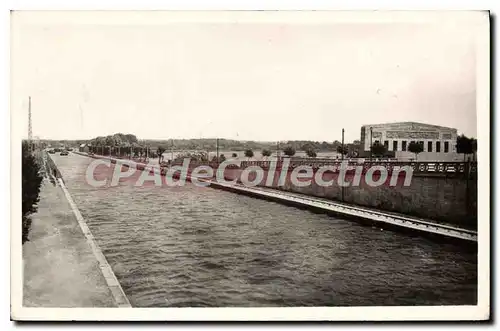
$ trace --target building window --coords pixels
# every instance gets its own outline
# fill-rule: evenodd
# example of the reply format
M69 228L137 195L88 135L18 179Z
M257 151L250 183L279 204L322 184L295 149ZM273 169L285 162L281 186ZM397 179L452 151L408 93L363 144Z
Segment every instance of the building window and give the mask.
M433 146L432 141L429 141L428 143L427 150L428 152L432 152L432 148Z
M407 141L402 141L402 151L407 151Z
M441 152L441 148L440 148L441 146L440 141L437 141L436 144L436 152L439 153Z
M384 146L386 149L387 150L388 150L389 144L388 140L385 140L384 142Z
M418 141L418 144L422 146L422 150L424 146L424 142L422 141Z
M396 141L393 141L393 151L397 151L398 149L398 141L394 140Z
M444 152L447 153L449 152L449 143L450 142L446 141L444 143Z

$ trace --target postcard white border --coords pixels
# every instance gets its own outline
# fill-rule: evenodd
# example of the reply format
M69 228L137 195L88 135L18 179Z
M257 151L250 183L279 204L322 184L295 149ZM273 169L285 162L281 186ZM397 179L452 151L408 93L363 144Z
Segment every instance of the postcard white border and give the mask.
M54 19L58 16L64 15L63 19L84 24L140 24L144 22L144 15L148 15L147 20L149 24L165 24L173 22L257 22L261 23L282 22L294 22L306 24L314 24L348 22L353 23L409 21L423 23L438 23L446 15L452 15L458 19L477 22L477 98L478 154L478 243L478 306L359 307L271 308L28 308L22 307L22 253L20 220L21 216L21 187L20 144L24 124L18 120L19 114L11 114L11 317L16 320L86 320L155 321L200 320L204 321L235 320L243 321L250 320L304 321L333 320L337 321L424 320L481 320L489 317L490 293L490 216L489 140L490 136L490 69L489 14L485 12L352 12L345 11L339 12L206 12L196 11L169 13L167 20L162 12L99 12L48 12L42 17L33 12L23 15L23 19L29 19L31 23Z

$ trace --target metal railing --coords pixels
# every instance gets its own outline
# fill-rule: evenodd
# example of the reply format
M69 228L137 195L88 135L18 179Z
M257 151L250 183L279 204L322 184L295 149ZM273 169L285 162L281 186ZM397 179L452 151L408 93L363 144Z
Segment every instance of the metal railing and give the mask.
M414 173L421 173L452 174L457 173L467 174L465 173L474 174L477 172L477 162L408 162L378 161L374 162L367 161L360 163L351 161L347 163L346 170L354 170L358 167L363 167L363 173L375 166L380 166L385 168L389 172L400 170L409 167L413 170ZM299 166L309 166L315 169L327 166L332 167L336 172L340 171L342 163L338 161L330 160L290 160L289 168L293 169ZM277 169L281 169L284 161L242 161L240 168L244 169L250 166L258 166L264 169L268 169L271 167L271 163L274 162Z

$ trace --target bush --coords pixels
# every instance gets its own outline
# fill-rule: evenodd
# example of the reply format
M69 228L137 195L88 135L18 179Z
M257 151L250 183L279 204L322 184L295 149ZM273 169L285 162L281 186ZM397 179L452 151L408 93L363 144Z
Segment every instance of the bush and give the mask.
M310 149L306 150L306 153L308 157L315 158L317 157L317 155L316 151L312 150L313 149Z
M386 150L385 146L379 143L380 142L375 142L371 147L371 151L374 156L383 156L386 151Z
M286 147L283 151L285 155L290 157L294 155L295 155L296 152L295 149L290 146Z
M247 149L246 151L245 149L245 157L250 158L254 156L254 154L252 150L251 149Z
M418 159L418 154L422 152L423 152L423 144L417 143L419 142L412 141L408 146L408 151L409 151L415 154L416 159Z
M348 153L348 148L345 144L344 146L340 145L338 146L337 147L337 152L340 154L347 155Z
M194 152L192 153L188 152L186 153L178 154L173 161L173 163L181 163L183 162L185 158L190 158L192 162L197 162L201 163L209 161L208 157L208 153L204 152Z
M43 179L40 173L40 166L36 161L34 156L29 152L27 143L23 143L22 148L22 241L23 245L28 239L29 232L31 225L30 214L37 212L37 205L39 201L39 196L42 179Z

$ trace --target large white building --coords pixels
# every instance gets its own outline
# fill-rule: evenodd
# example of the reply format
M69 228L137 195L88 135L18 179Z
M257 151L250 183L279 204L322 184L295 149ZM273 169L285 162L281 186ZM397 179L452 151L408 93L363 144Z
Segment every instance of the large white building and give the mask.
M398 123L393 123L366 125L361 126L361 143L365 152L369 152L372 144L378 142L384 145L388 151L393 151L397 159L404 160L415 159L415 154L408 151L409 144L414 141L423 145L423 152L418 155L418 160L425 161L460 161L460 156L456 152L457 129L453 128L414 122L400 122Z

